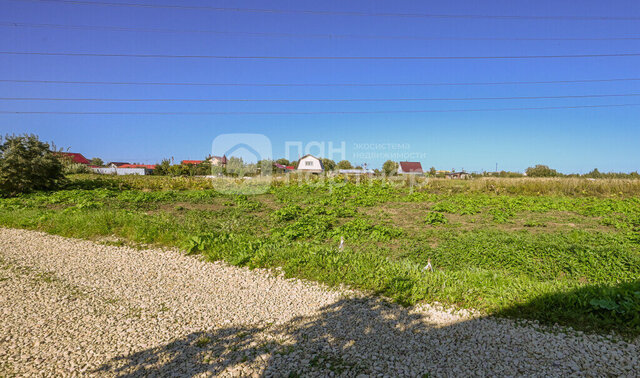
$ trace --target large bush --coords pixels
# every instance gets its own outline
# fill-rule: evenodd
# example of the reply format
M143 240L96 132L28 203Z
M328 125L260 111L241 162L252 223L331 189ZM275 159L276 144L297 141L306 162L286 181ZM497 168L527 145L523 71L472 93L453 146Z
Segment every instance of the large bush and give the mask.
M0 196L10 196L36 190L49 190L57 188L63 181L64 177L61 163L51 150L49 144L40 141L36 135L5 136L4 141L0 136Z
M383 168L382 168L385 173L386 176L391 176L396 174L398 170L398 163L394 162L395 161L388 160L383 164ZM434 170L434 175L435 173L435 168Z
M537 165L534 167L530 167L526 169L526 172L527 176L532 177L555 177L562 176L554 169L552 169L545 165Z
M153 172L154 175L161 175L159 176L167 175L169 174L169 170L171 166L171 163L169 159L163 159L160 163L156 164L155 168Z
M353 169L353 167L351 163L347 160L342 160L338 162L336 166L339 169Z

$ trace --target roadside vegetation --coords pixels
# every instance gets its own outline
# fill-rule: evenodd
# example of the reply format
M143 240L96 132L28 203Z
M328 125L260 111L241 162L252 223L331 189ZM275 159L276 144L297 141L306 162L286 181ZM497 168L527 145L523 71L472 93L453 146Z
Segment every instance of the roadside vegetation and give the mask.
M614 331L625 335L640 336L640 180L613 178L591 171L591 177L560 177L556 171L540 164L528 170L528 177L497 178L485 177L468 180L430 179L394 176L371 178L364 177L281 175L270 180L257 177L243 179L245 168L241 160L228 159L237 177L207 179L188 175L158 176L101 176L75 173L84 171L33 135L7 136L0 145L0 226L40 230L60 235L90 239L109 244L150 245L174 247L239 266L281 268L287 275L320 281L331 285L346 284L408 304L434 301L456 308L472 308L488 314L537 320L548 325L557 323L597 332ZM396 166L388 161L382 169L392 174ZM165 161L160 165L169 173L176 168ZM348 161L339 161L335 167L350 167ZM430 260L432 269L424 269Z
M408 304L437 302L455 307L472 308L489 314L537 320L546 324L557 323L595 332L614 332L634 336L640 335L640 180L617 179L549 178L485 178L463 181L436 179L414 183L404 179L349 179L342 177L313 179L291 176L274 180L266 193L251 195L227 195L215 190L211 180L192 177L126 177L71 175L59 191L27 193L0 200L0 226L33 229L66 236L90 239L105 243L178 247L192 254L199 253L212 260L223 260L238 266L280 268L288 275L334 284L346 284ZM237 183L241 180L219 178L217 182ZM430 258L434 271L422 270ZM244 185L258 185L258 179L244 181ZM345 239L344 248L338 248L341 237Z

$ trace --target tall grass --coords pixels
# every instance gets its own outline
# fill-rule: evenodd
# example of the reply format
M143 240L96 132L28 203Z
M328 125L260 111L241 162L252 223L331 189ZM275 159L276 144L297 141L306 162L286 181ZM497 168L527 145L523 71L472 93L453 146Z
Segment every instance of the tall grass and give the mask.
M610 196L619 197L640 196L640 180L632 179L550 178L478 178L466 180L454 180L438 178L410 178L399 176L385 178L349 177L340 176L332 177L291 174L292 175L248 179L226 178L148 176L101 176L80 174L71 176L71 187L83 188L101 186L114 186L119 188L157 190L183 190L223 188L230 185L264 185L281 186L319 183L320 185L329 183L335 186L348 182L367 186L374 182L387 182L400 187L412 188L417 191L428 191L434 193L481 193L519 195Z
M473 192L503 194L544 195L590 196L640 196L640 180L628 179L598 179L576 178L477 178L470 180L429 179L426 190L444 193L468 193Z

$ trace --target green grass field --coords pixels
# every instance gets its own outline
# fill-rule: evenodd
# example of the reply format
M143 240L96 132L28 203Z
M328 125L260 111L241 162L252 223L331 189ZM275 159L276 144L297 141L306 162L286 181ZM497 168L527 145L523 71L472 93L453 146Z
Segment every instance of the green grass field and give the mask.
M392 181L373 180L357 183L340 178L326 180L275 182L266 193L255 195L221 195L205 179L157 177L101 177L85 175L72 177L66 189L49 193L36 193L0 200L0 226L34 229L56 234L118 244L176 246L190 253L201 253L211 259L249 267L282 267L287 275L334 284L346 284L408 304L436 301L453 307L472 308L488 314L537 320L546 324L557 323L588 331L603 332L614 331L625 336L640 336L640 180L532 179L479 179L466 181L432 180L412 189L404 180ZM428 259L432 261L434 272L422 271ZM345 238L345 249L338 250L339 238Z

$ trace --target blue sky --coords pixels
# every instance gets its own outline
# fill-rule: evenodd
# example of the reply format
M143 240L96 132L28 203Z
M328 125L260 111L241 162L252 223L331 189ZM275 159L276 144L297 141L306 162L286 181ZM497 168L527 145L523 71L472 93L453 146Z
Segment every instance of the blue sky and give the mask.
M385 157L357 158L357 143L399 144L404 152L417 154L424 167L477 171L499 169L521 171L534 164L546 164L565 172L586 172L597 166L602 171L640 171L640 106L608 108L434 113L263 115L98 115L0 114L0 133L36 133L43 139L87 156L108 160L153 163L165 157L199 160L210 153L214 137L226 133L264 133L272 142L274 157L284 156L285 141L346 143L346 159L379 168ZM640 78L640 57L433 61L355 60L234 60L0 55L0 79L34 80L229 83L395 83L539 81L626 78ZM212 30L230 32L442 37L581 38L640 37L640 21L523 20L387 17L227 12L183 9L112 7L51 2L0 0L0 23L83 25L130 28ZM128 54L332 56L463 56L640 53L640 39L611 41L436 40L365 38L284 37L102 30L82 30L0 25L0 51L119 53ZM0 97L143 98L421 98L542 96L640 93L640 81L559 84L379 87L253 87L151 86L19 83L0 82ZM569 106L640 103L640 97L614 97L606 98L408 102L191 103L185 102L150 103L0 100L0 111L139 112L301 112L486 109L491 108ZM481 1L427 2L375 0L329 1L240 1L164 0L153 3L229 7L326 10L364 12L560 16L605 16L640 17L639 1L582 1L578 9L575 2L541 1Z

